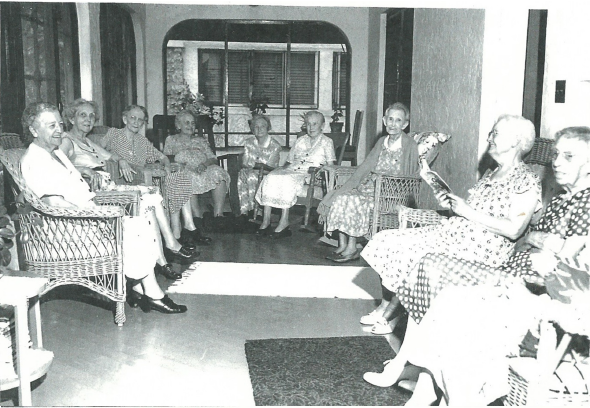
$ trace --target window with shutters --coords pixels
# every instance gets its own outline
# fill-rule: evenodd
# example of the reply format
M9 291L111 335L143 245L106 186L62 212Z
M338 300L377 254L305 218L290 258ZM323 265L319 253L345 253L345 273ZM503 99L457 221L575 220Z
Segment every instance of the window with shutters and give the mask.
M335 52L333 58L332 85L332 105L334 110L345 108L347 105L347 75L348 71L347 66L348 61L347 58L347 54L339 52Z
M241 105L248 106L251 100L264 100L269 106L283 108L287 103L287 53L280 51L253 51L231 50L228 53L228 104L233 105ZM290 76L291 80L290 91L290 105L311 108L317 108L318 100L318 52L291 52ZM198 77L200 93L204 94L207 100L215 104L223 104L224 86L223 88L224 50L212 49L200 49L199 54L199 73Z

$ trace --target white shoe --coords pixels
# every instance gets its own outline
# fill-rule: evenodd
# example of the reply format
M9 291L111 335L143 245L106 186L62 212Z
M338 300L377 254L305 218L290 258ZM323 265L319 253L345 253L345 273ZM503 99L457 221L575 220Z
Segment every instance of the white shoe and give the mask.
M412 380L402 380L396 385L399 387L408 391L413 392L414 392L417 382Z
M371 329L371 333L377 335L382 335L389 334L393 332L393 329L390 324L384 317L380 317L373 325Z
M397 381L399 376L395 376L395 379L392 375L391 370L388 371L388 365L391 360L387 360L389 361L384 362L385 367L383 372L379 373L373 372L368 372L364 373L363 378L365 381L373 385L384 388L393 386Z
M374 325L381 317L382 319L382 312L381 312L377 310L374 310L368 314L361 317L360 322L363 325Z

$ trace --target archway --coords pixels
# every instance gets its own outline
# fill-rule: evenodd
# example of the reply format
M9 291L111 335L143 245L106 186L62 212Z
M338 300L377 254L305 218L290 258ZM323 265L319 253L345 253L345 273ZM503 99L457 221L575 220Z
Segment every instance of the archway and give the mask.
M242 144L245 135L250 133L247 124L253 110L265 110L273 125L272 135L285 146L289 146L291 137L300 132L302 113L312 109L320 110L328 118L337 110L343 110L345 131L350 129L350 84L351 48L347 37L339 28L329 23L312 21L277 21L203 20L193 19L180 22L169 30L163 42L163 67L165 80L163 94L166 114L174 114L186 101L188 93L201 94L217 124L214 128L217 147L223 147Z

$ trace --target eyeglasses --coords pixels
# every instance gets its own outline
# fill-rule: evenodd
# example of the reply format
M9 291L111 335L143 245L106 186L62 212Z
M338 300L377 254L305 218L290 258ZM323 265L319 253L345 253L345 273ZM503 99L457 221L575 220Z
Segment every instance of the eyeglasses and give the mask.
M78 116L82 118L87 118L94 119L96 118L96 114L94 113L93 112L88 114L89 113L83 112L78 112L77 115Z
M129 119L130 121L135 122L136 122L141 125L147 122L147 119L143 118L139 118L135 116L130 116Z

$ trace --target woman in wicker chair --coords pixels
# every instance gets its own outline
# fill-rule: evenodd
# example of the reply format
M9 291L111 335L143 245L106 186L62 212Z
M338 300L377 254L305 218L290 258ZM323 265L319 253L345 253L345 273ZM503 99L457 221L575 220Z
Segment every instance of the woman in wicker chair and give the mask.
M254 115L250 123L250 127L254 136L247 138L244 142L244 152L242 156L242 168L239 172L237 186L240 205L240 213L245 214L255 209L255 195L258 188L258 182L259 170L253 168L259 163L273 168L279 165L281 147L279 143L267 133L271 128L270 119L265 115Z
M140 134L140 131L148 121L148 113L144 106L130 105L123 110L122 118L125 125L123 129L110 128L101 142L102 147L124 159L132 166L143 168L146 164L158 161L164 165L167 173L164 189L165 203L170 213L170 222L175 238L180 240L183 244L198 241L200 237L200 232L194 224L190 203L190 199L192 195L192 185L190 173L184 171L172 172L170 161L166 155L156 149L146 137ZM126 179L132 178L135 172L132 167L122 167L121 172ZM184 225L184 228L181 223L181 214Z
M360 257L360 251L357 247L357 239L368 234L370 217L374 206L374 198L375 184L378 174L397 176L417 176L419 171L418 147L415 141L403 131L409 124L410 114L409 109L403 104L398 102L388 107L383 118L388 135L379 139L373 149L351 177L342 187L327 194L318 207L319 222L325 224L325 231L329 233L338 231L339 246L328 259L340 263L356 260Z
M96 206L92 200L95 195L67 157L59 148L62 141L63 123L56 106L46 103L33 103L26 108L22 117L23 128L28 138L33 140L21 160L22 176L29 188L48 205L55 207L71 208ZM164 313L182 313L187 310L186 306L176 304L161 290L155 277L154 266L157 256L156 247L158 239L146 219L139 217L133 219L126 217L124 221L125 236L123 241L124 247L123 253L126 276L135 283L128 294L128 302L133 307L141 306L144 311L155 310ZM92 248L92 243L88 242L88 248Z
M164 154L168 156L174 156L174 162L184 164L184 169L191 177L193 195L191 199L192 214L202 222L203 212L199 206L198 195L211 191L213 200L213 218L223 217L224 204L230 179L229 173L218 165L217 157L213 152L206 137L195 134L196 126L195 115L190 111L184 110L175 115L175 127L179 129L179 133L168 137L165 142ZM207 239L202 236L198 243L206 244Z
M401 314L396 314L400 302L396 296L403 281L416 267L421 258L428 253L441 253L467 260L482 262L490 266L499 266L509 257L514 246L514 242L526 229L534 213L541 209L541 190L539 177L523 163L522 158L532 148L535 137L535 129L530 121L520 116L503 115L496 122L489 136L489 154L499 165L494 171L486 173L470 191L469 199L464 200L453 194L442 192L437 195L441 205L454 211L455 215L434 226L401 230L385 230L375 235L362 252L362 256L381 277L383 293L383 300L376 310L361 318L361 324L373 324L372 333L377 334L391 333Z
M309 181L310 176L308 172L310 168L334 163L336 159L334 149L333 141L322 133L325 122L323 114L317 111L310 111L305 114L307 134L299 137L289 152L288 162L284 166L271 171L263 180L259 187L255 199L264 207L263 220L257 233L271 236L276 239L292 236L289 226L289 210L297 201L297 197L305 192L305 183ZM273 207L282 209L281 217L274 231L270 233L271 211Z
M163 199L156 187L135 185L117 185L110 180L110 175L102 171L108 159L118 162L121 173L129 176L131 168L126 160L117 155L106 150L92 141L87 136L92 130L98 117L98 107L95 102L82 99L78 99L64 108L63 117L70 130L63 133L60 148L80 172L89 182L93 191L102 190L115 190L119 191L132 190L139 191L141 195L140 208L140 213L151 221L157 230L158 239L161 231L166 247L170 250L173 261L180 263L192 262L198 254L194 252L194 246L187 245L183 248L173 234L163 206ZM169 279L180 279L182 274L173 270L171 265L167 261L159 238L157 265L155 270Z
M413 280L412 296L400 297L411 315L402 347L396 358L388 362L382 373L365 373L365 381L382 387L394 385L400 377L407 362L428 370L430 374L420 373L413 403L427 405L436 399L433 380L442 390L447 402L456 405L485 405L506 394L508 369L506 355L517 352L517 345L539 317L550 318L562 307L548 306L546 300L529 292L523 281L544 285L552 298L569 303L565 298L577 286L588 286L588 264L590 259L590 127L565 128L556 134L556 154L553 166L557 183L566 191L552 199L543 216L520 242L515 253L500 268L493 268L480 263L451 258L447 255L433 254L422 259L418 280Z

